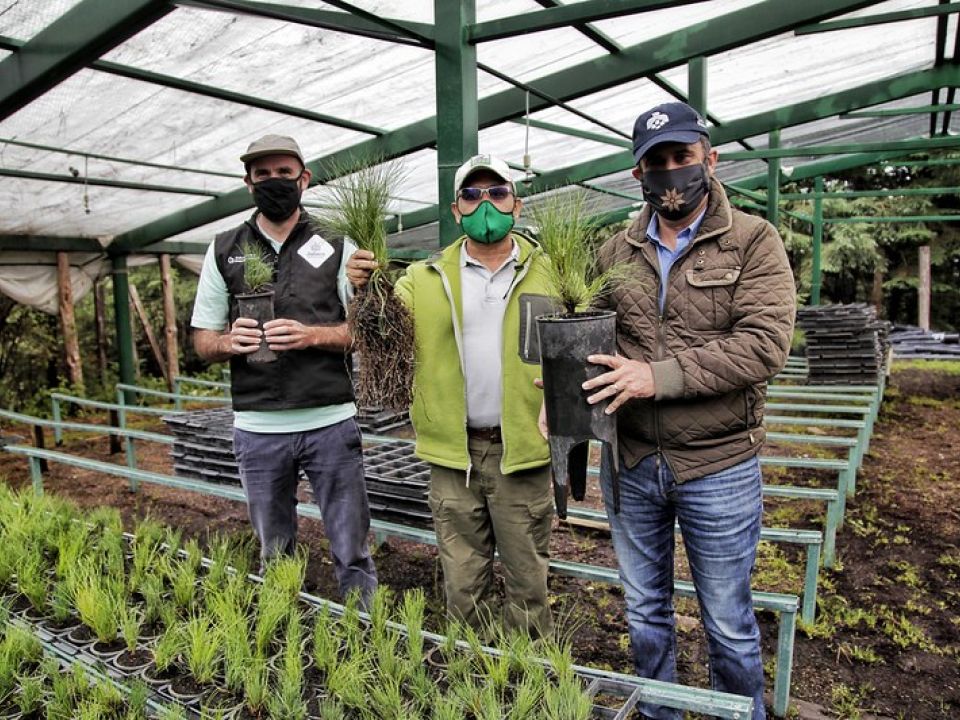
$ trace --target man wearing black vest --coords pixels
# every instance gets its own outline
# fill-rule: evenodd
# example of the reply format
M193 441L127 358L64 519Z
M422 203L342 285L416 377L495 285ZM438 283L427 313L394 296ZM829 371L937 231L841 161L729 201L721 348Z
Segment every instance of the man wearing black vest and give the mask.
M252 526L260 541L262 561L293 552L296 542L296 493L299 470L304 470L320 508L342 595L356 589L366 601L378 582L367 542L370 519L363 472L361 438L357 424L348 353L352 340L345 318L345 307L352 291L343 267L355 248L348 240L323 236L316 223L299 204L312 175L296 142L287 136L267 135L253 142L241 158L246 172L244 180L258 210L242 225L217 235L205 256L192 318L196 352L208 362L230 361L234 424L234 443ZM249 291L244 280L245 249L253 246L273 264L274 320L264 323L261 331L256 320L239 316L236 296ZM247 363L247 355L257 350L262 336L278 357L274 362Z

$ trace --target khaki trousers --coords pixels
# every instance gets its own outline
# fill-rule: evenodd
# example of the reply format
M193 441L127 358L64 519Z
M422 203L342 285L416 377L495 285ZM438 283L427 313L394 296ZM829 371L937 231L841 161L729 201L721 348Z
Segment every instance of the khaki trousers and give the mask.
M471 437L468 444L473 468L467 485L467 472L431 465L430 496L443 572L448 614L480 630L491 619L501 619L505 628L526 630L535 637L552 634L553 624L547 594L549 543L553 513L549 466L506 475L500 472L502 444ZM505 600L502 610L495 592L493 567L495 551L499 554L505 581Z

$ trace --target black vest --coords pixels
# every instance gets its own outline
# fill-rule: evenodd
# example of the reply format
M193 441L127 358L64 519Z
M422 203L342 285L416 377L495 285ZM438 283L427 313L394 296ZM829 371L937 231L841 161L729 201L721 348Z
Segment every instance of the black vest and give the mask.
M261 247L262 253L274 263L274 312L276 318L292 319L311 326L336 324L345 321L345 312L337 292L337 279L343 252L343 239L321 235L315 220L301 210L301 219L284 242L278 255L256 226L256 213L241 226L217 235L214 241L217 266L226 284L229 295L231 324L239 316L236 295L248 292L243 277L243 245L248 241ZM354 401L349 354L312 348L279 352L276 362L250 364L242 354L231 357L232 400L234 409L263 411L320 407ZM320 235L333 249L333 253L316 269L297 252L315 235Z

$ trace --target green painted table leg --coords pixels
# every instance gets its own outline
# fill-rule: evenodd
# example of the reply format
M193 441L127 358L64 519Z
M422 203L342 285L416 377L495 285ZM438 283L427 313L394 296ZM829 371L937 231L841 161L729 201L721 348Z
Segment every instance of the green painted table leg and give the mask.
M35 495L43 495L43 479L40 459L36 457L28 457L32 487Z
M806 563L801 618L807 623L813 623L815 620L819 570L821 545L811 544L806 546Z
M778 652L777 665L774 683L774 714L778 717L785 717L787 712L789 703L796 621L796 613L787 613L783 612L780 618L778 637Z

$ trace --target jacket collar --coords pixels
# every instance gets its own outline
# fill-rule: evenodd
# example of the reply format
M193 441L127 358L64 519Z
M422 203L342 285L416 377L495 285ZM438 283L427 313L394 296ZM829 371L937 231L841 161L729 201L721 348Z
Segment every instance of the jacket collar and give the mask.
M711 177L711 183L706 212L696 237L691 241L691 246L704 240L727 232L732 226L732 210L725 192L717 177ZM649 242L646 237L646 229L652 217L653 209L646 203L640 214L627 230L627 241L635 246L640 247ZM735 244L731 238L720 238L721 247L726 248Z
M463 235L450 245L428 259L428 264L449 273L458 270L460 265L461 249L467 238ZM543 252L541 246L534 239L514 230L511 235L516 245L518 254L516 262L523 265L533 256Z

